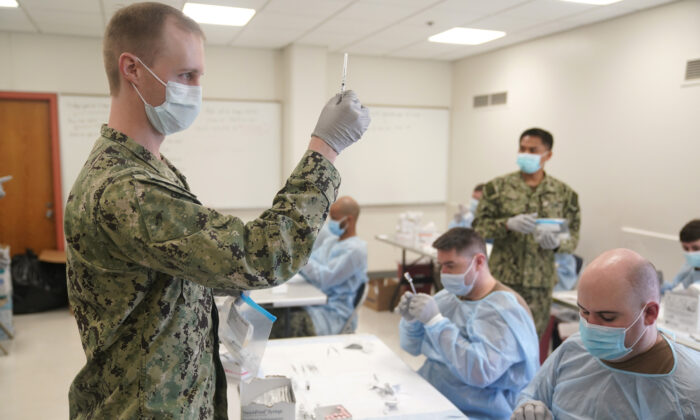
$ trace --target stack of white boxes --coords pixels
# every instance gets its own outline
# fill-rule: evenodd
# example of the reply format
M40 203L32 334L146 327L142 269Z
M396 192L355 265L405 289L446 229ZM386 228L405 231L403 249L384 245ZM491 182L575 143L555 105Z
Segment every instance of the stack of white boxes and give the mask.
M14 330L12 320L12 288L10 264L10 251L9 246L4 246L0 245L0 356L5 355L9 353L9 348L10 340L14 334Z

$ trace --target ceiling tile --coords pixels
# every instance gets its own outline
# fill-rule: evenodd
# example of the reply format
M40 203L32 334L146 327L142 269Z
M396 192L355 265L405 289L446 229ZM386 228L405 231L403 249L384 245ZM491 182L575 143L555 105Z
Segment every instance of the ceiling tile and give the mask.
M346 45L350 45L368 35L382 28L381 22L368 22L357 20L334 18L321 25L316 29L299 39L296 42L317 45L327 45L332 50L342 47Z
M255 9L256 11L262 8L265 4L267 0L191 0L191 1L195 3L203 3L213 5L234 7ZM190 0L181 0L182 5L181 9L184 4Z
M50 12L52 11L67 12L100 13L100 1L70 0L56 0L52 1L40 0L20 0L21 7L28 11L33 18L33 12L46 11Z
M426 7L426 5L417 4L416 2L394 3L391 2L360 0L347 8L337 15L336 19L349 19L367 21L374 21L381 22L385 25L389 25L415 13Z
M529 19L508 16L507 14L499 14L483 19L481 19L469 25L470 27L480 29L496 30L505 32L509 34L537 25L539 23Z
M225 45L230 43L237 35L241 31L242 27L237 27L217 25L202 24L201 27L205 35L207 44L218 45Z
M103 10L105 22L109 22L113 14L118 10L126 6L136 3L141 2L138 0L100 0L103 5ZM181 10L185 0L157 0L161 3L167 4L171 6ZM52 0L52 2L58 3L64 0ZM97 3L99 2L95 0L90 0L90 2Z
M82 36L101 37L104 32L104 23L102 15L100 11L85 11L47 10L43 10L35 11L31 16L42 33L60 34Z
M247 26L249 28L272 30L285 29L296 29L304 31L308 30L321 23L322 19L318 17L282 13L278 12L273 12L266 10L264 10L255 16Z
M511 9L502 13L502 15L507 17L533 20L533 23L542 22L546 22L571 16L585 11L591 9L601 7L593 5L569 2L558 0L535 0Z
M253 30L250 28L241 32L230 45L243 47L274 48L281 48L289 44L295 39L299 37L302 33L300 30L288 29L278 29L274 31L262 30Z
M454 50L458 49L460 46L449 44L443 44L431 42L426 40L390 53L389 55L395 57L427 58L426 59L437 57Z
M268 4L265 9L267 11L292 14L306 16L312 16L325 18L340 10L344 7L358 0L271 0Z
M0 30L5 31L32 32L36 32L35 28L26 16L24 11L19 8L0 8Z
M514 7L532 2L534 0L490 0L486 1L482 0L447 0L435 6L435 10L442 13L461 14L466 17L475 16L480 17L495 13Z

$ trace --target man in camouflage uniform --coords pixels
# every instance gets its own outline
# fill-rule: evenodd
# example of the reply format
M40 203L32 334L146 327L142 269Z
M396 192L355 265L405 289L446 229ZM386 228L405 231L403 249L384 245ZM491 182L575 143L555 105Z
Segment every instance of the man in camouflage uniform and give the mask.
M71 419L227 419L226 380L219 357L218 320L211 287L243 290L269 287L284 282L306 263L316 236L336 196L341 178L331 162L343 148L358 140L369 123L369 114L352 92L336 96L325 106L306 152L269 209L247 224L201 205L178 170L159 154L159 147L172 126L183 130L197 116L181 110L202 101L198 82L203 70L203 35L198 25L175 8L155 3L141 3L119 10L108 24L104 42L104 56L112 100L110 117L69 194L65 218L70 303L73 307L87 361L68 391ZM144 104L161 104L157 113L150 112ZM173 93L171 82L177 82Z
M557 279L554 257L555 252L572 253L576 247L579 239L580 213L577 193L564 183L546 174L543 167L552 155L553 137L545 130L534 128L525 131L520 138L520 153L517 161L522 170L494 179L486 184L478 207L474 225L475 230L486 238L493 238L494 244L489 262L493 275L502 282L516 291L528 302L534 318L538 334L542 335L548 323L552 291ZM535 218L562 218L567 220L571 238L561 241L555 234L535 232Z

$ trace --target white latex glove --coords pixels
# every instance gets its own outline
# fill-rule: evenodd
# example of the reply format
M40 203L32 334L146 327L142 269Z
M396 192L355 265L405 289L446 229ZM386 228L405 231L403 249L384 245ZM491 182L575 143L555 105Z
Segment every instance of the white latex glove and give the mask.
M549 250L554 250L560 246L560 240L558 234L551 232L546 231L542 232L537 232L535 235L535 241L539 244L541 248Z
M524 402L516 408L511 417L511 420L552 420L553 418L551 411L548 408L543 402L536 400L530 400Z
M370 124L371 119L369 115L369 109L363 106L356 95L353 91L349 90L340 95L340 93L331 98L322 110L317 123L312 135L320 138L338 153L355 142L359 140Z
M455 213L454 218L456 222L460 222L468 212L470 210L464 205L459 203L458 207L458 211L459 212Z
M512 217L507 220L506 225L509 230L526 234L530 234L535 230L536 224L537 213L531 213L529 214L520 214Z
M425 324L427 323L440 314L437 304L432 296L422 293L418 293L412 297L409 306L409 314L422 323Z
M414 295L412 292L408 291L403 294L397 307L398 311L405 320L409 322L415 321L415 317L414 317L409 313L409 309L410 303Z

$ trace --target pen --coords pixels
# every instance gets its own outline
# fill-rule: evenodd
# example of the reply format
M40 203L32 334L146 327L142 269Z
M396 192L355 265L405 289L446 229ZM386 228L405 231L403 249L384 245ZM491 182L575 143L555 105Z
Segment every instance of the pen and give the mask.
M342 72L341 89L340 91L342 95L343 94L345 90L346 78L347 73L348 53L344 53L343 66Z

